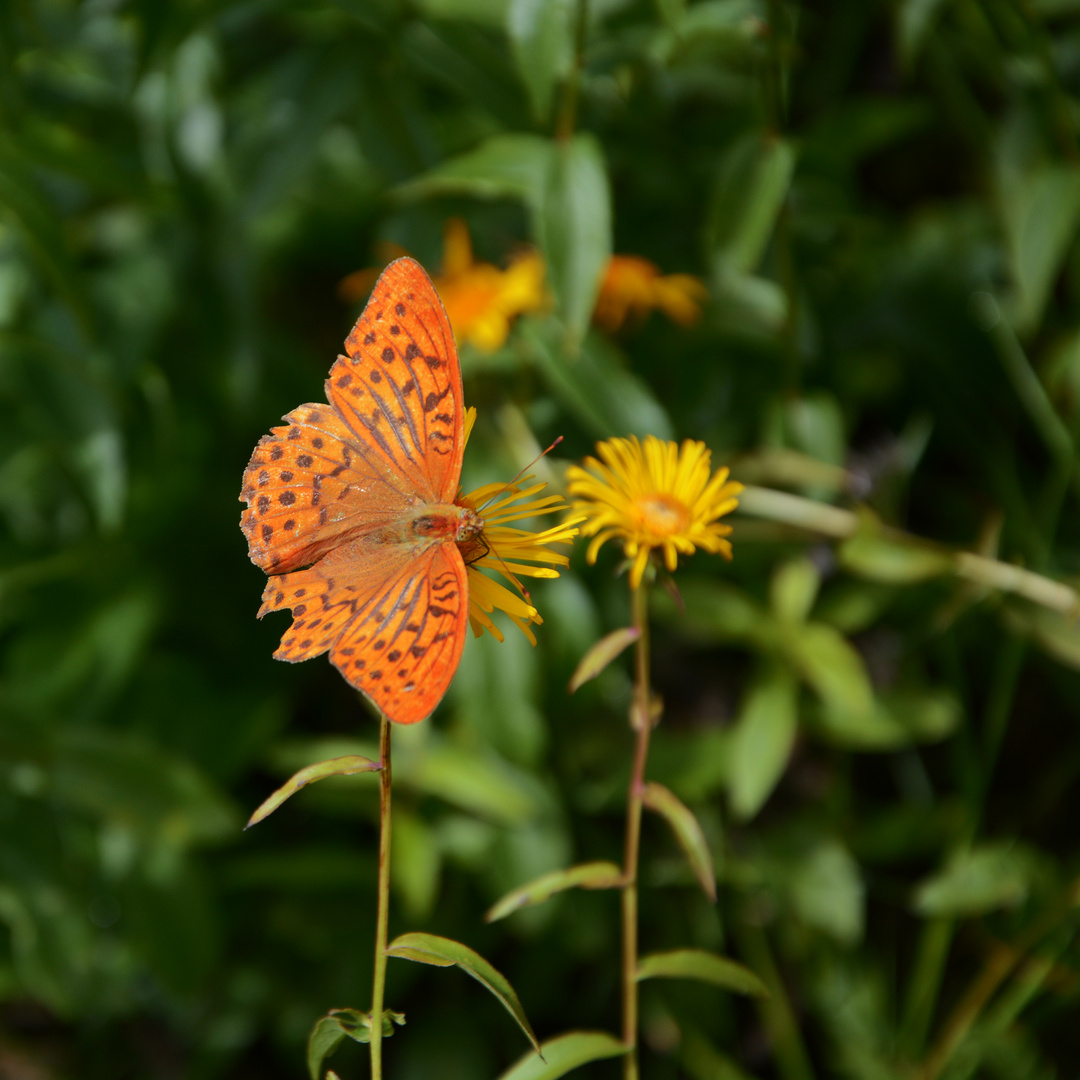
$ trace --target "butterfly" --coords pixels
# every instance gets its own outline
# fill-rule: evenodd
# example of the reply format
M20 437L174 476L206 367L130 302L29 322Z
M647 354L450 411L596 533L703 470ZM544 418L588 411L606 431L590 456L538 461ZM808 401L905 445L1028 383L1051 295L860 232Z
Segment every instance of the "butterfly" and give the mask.
M325 382L326 403L304 404L282 417L287 424L260 438L243 476L241 525L252 561L269 574L258 616L288 607L294 619L273 656L295 663L329 652L331 662L392 721L409 725L427 718L443 697L460 662L468 619L467 562L486 554L482 520L472 508L456 504L465 438L462 381L451 325L428 275L412 258L399 258L384 270Z

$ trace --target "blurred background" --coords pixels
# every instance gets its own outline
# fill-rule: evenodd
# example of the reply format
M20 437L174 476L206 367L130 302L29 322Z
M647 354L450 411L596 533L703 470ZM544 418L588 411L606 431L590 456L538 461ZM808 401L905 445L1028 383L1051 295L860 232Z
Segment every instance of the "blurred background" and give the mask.
M294 667L271 660L285 618L254 619L263 582L238 529L240 477L255 442L289 409L320 397L324 377L383 262L407 250L439 277L461 341L467 400L479 408L464 485L510 476L559 433L566 441L537 469L558 488L564 466L610 434L700 438L746 482L779 488L1069 581L1080 572L1075 442L1080 418L1080 2L1071 0L7 0L0 14L0 1078L22 1080L301 1077L308 1030L329 1007L369 1005L375 870L375 780L361 776L317 784L247 834L246 815L293 770L322 757L374 751L375 721L324 658ZM733 565L700 553L677 575L688 614L657 598L654 679L667 704L649 770L697 811L717 854L720 903L702 897L662 822L645 822L643 948L699 946L740 958L772 987L761 1005L700 984L655 980L643 985L644 1075L652 1080L1030 1078L1077 1076L1080 634L1073 619L957 581L934 563L736 515ZM625 664L569 697L565 683L585 648L629 617L614 550L588 568L579 549L568 574L533 591L545 621L534 650L516 630L470 642L450 696L431 722L397 733L393 933L423 929L467 942L511 978L541 1039L576 1026L617 1030L617 899L609 892L572 893L488 927L481 913L512 886L573 861L619 858L630 745ZM460 972L391 963L388 1004L409 1017L385 1050L393 1080L494 1078L527 1048L499 1004ZM367 1076L366 1049L349 1043L332 1060L342 1078ZM612 1079L618 1063L600 1062L577 1075Z

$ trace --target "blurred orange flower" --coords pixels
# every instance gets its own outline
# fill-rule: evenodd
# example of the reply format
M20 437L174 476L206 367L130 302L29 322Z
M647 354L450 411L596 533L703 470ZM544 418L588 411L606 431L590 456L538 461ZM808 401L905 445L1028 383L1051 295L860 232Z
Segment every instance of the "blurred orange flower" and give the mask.
M470 236L464 220L453 218L445 224L442 273L433 280L445 307L459 345L469 341L482 351L493 352L505 343L513 320L519 315L543 308L547 302L544 261L538 251L530 248L517 255L504 271L489 263L474 261Z
M544 282L546 270L542 255L530 247L513 257L505 271L491 264L474 260L468 227L462 219L452 218L445 223L442 272L432 278L452 325L458 346L470 342L484 352L493 352L505 343L514 319L522 314L544 308L548 301ZM346 302L358 302L366 297L381 271L377 268L365 268L350 274L339 282L338 293ZM384 263L408 252L395 245L384 245L379 254Z
M605 270L593 316L594 322L602 329L610 333L616 331L629 320L641 321L653 308L661 310L674 321L685 326L693 324L701 316L701 306L708 296L708 290L699 278L686 274L661 275L657 266L645 258L634 255L612 255Z

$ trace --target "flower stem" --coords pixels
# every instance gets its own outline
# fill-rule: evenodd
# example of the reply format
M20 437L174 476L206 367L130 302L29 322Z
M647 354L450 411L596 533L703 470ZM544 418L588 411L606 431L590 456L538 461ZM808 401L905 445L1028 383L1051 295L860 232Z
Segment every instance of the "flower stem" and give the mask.
M638 994L636 973L638 964L638 901L637 886L644 779L651 729L650 702L648 614L647 586L643 584L633 591L633 626L640 631L635 652L635 689L631 720L637 732L633 766L628 792L628 804L622 894L622 954L623 1042L629 1048L624 1058L624 1080L639 1080L637 1049L638 1009Z
M380 717L380 818L376 936L372 995L370 1052L372 1080L382 1080L382 1046L385 979L387 958L386 952L388 928L389 880L391 845L391 734L390 721L384 716Z

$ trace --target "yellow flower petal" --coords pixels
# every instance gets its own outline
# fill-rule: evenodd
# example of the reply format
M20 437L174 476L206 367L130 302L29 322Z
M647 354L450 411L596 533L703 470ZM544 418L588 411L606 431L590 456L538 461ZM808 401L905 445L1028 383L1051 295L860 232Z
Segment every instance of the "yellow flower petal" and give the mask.
M470 625L476 637L486 629L501 641L504 637L490 617L495 610L500 610L536 645L530 625L543 621L517 579L517 577L555 578L560 575L552 566L568 566L568 555L548 549L550 544L570 545L577 534L580 517L570 519L538 532L491 523L526 519L563 511L567 506L560 496L535 497L547 486L541 482L524 487L517 484L488 484L458 498L457 503L477 510L485 524L479 540L488 550L468 566ZM519 592L514 592L482 571L492 570L506 578Z
M587 562L594 563L601 547L609 540L621 539L626 556L631 560L630 587L638 589L653 551L660 553L669 572L676 570L679 554L690 555L699 547L731 559L731 543L723 538L731 533L731 527L716 520L735 509L743 485L728 480L728 469L722 468L710 477L710 451L700 442L685 440L681 446L649 436L642 441L632 437L611 439L597 445L598 458L586 457L583 468L572 465L567 472L568 491L574 498L571 510L585 518L580 532L593 538L586 552Z

